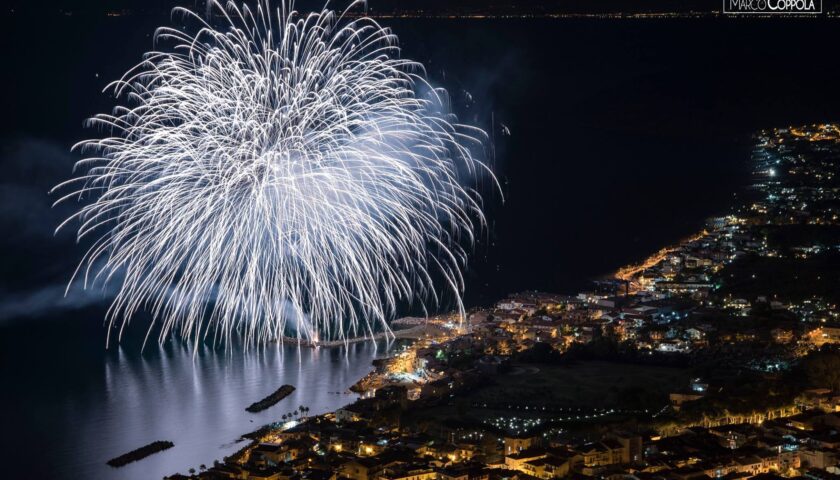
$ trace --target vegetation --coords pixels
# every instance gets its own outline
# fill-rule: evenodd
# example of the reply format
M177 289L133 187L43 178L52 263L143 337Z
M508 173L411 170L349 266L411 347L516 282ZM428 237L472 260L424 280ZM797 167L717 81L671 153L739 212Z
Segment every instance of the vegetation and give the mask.
M749 256L728 265L718 274L724 284L718 294L727 294L752 300L759 296L767 296L771 299L779 298L784 301L799 301L818 296L834 301L840 301L840 290L836 289L840 281L840 255L836 252L828 252L812 256L806 259Z
M808 380L813 387L826 388L830 388L836 390L840 390L840 352L835 348L826 347L819 351L813 353L806 358L802 363L802 367Z
M766 236L768 245L771 248L781 250L786 253L797 247L810 246L817 245L825 247L832 247L840 244L840 226L834 225L769 225L761 228L761 232Z
M587 343L574 343L563 355L555 351L547 344L537 343L530 349L520 353L517 357L517 361L528 363L544 363L566 365L572 365L582 361L603 361L637 365L652 365L684 368L688 363L688 358L683 355L676 355L646 350L640 350L630 341L621 342L610 336L600 336Z
M513 369L512 373L496 377L494 383L464 396L470 403L505 404L519 404L523 406L575 407L660 408L667 400L667 394L672 390L686 387L689 382L689 373L683 369L659 366L631 364L621 364L599 361L582 361L573 364L524 366Z
M704 418L718 418L728 415L743 415L760 414L771 410L793 405L802 391L808 388L840 388L840 352L835 348L825 348L808 354L798 365L786 372L776 375L766 375L753 372L742 371L727 379L713 378L711 382L715 387L702 399L684 404L676 417L682 424L696 422Z

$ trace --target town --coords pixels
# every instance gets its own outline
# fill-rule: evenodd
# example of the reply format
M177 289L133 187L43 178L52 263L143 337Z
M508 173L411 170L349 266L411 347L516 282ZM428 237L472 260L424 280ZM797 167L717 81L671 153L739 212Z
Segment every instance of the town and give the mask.
M731 213L709 219L704 230L606 278L596 280L588 291L568 295L532 291L513 294L489 307L429 318L404 318L393 322L394 336L388 355L376 360L372 372L352 387L359 399L335 412L307 417L306 410L249 434L249 445L223 461L168 478L415 480L461 480L582 478L634 479L783 478L840 479L840 267L840 124L819 124L758 132L751 156L752 183L737 195Z

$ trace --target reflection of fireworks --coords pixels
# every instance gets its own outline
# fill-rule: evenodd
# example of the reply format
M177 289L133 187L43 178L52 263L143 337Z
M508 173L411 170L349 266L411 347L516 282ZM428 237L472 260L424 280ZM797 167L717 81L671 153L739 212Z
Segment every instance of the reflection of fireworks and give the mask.
M158 41L172 42L171 52L153 52L110 88L133 104L93 118L90 122L113 133L111 137L81 142L80 149L97 154L76 164L84 174L57 187L74 190L62 199L91 195L93 199L68 220L80 219L78 235L96 238L77 271L85 282L123 278L107 317L122 328L142 308L163 324L161 339L175 329L185 337L200 339L211 331L225 339L238 330L251 342L281 337L289 320L301 337L343 338L368 333L392 316L400 302L438 300L432 278L441 278L458 299L463 289L461 270L476 227L483 222L478 193L462 184L489 170L472 154L485 136L481 130L457 124L446 110L446 93L427 87L421 65L400 58L395 36L369 19L347 21L329 10L301 17L284 2L273 12L266 1L253 10L228 3L226 10L214 1L214 8L227 19L225 29L214 29L188 10L175 10L200 26L194 34L162 27L156 34Z

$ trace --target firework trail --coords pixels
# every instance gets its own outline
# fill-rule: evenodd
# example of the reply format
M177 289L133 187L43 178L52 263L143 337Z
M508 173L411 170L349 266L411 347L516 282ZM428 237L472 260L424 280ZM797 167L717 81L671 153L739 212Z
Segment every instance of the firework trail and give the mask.
M418 302L425 308L440 301L434 279L455 295L460 310L464 283L461 272L476 231L485 225L476 184L483 176L497 182L479 156L486 136L481 130L460 124L448 111L446 92L429 87L421 64L400 58L396 36L369 18L354 19L328 10L301 16L286 0L274 7L266 0L255 6L212 3L223 28L214 28L199 15L181 8L173 11L196 28L159 28L156 33L157 50L146 54L142 62L106 88L125 104L88 121L110 136L81 142L74 147L90 156L76 163L77 177L55 187L64 195L55 203L78 199L80 209L59 227L78 221L78 237L93 239L73 278L91 284L119 285L105 321L120 334L137 312L146 311L161 325L160 340L174 333L193 339L229 340L236 331L249 343L274 340L293 330L303 339L344 339L385 329L401 303Z

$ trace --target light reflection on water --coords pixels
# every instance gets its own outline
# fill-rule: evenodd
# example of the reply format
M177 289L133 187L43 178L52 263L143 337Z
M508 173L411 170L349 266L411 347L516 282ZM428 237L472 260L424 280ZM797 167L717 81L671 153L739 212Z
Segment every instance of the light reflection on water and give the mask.
M226 351L201 346L195 355L190 345L171 343L148 348L141 354L119 346L104 358L102 389L83 398L67 394L60 408L51 414L56 430L73 434L72 438L57 445L55 451L46 453L49 464L60 468L49 472L57 478L93 478L152 479L206 465L242 447L236 441L240 435L274 421L304 405L314 414L333 410L355 398L346 389L371 369L371 360L386 349L385 344L361 343L344 348L313 349L274 345L245 352L235 347ZM118 469L104 465L108 459L156 440L172 440L176 447ZM284 383L297 387L294 392L276 405L258 414L246 413L245 407L269 394Z

